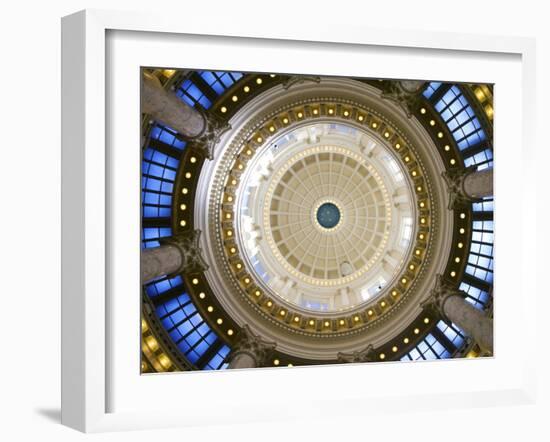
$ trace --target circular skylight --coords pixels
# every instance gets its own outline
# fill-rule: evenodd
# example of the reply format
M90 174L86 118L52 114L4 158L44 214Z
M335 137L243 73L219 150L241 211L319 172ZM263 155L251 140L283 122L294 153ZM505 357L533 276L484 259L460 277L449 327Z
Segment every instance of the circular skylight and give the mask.
M330 230L334 228L339 224L341 217L340 210L337 205L331 202L325 202L318 207L316 211L316 219L319 225L325 229Z

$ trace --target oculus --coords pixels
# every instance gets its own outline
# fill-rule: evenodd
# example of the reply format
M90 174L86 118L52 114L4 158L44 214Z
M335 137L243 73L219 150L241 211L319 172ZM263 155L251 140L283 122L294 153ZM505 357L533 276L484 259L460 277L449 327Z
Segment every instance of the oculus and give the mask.
M324 228L329 230L335 228L339 224L341 216L339 208L335 204L330 202L327 202L322 204L317 208L316 213L316 219L319 225Z

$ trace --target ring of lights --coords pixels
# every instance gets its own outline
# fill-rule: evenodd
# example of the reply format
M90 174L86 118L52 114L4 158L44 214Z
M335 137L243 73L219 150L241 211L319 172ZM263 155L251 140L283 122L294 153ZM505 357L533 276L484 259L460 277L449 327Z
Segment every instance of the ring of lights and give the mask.
M434 253L446 253L450 245L441 242L440 227L447 232L452 228L449 216L440 221L442 201L433 196L443 192L432 192L433 181L430 177L440 172L441 166L432 162L426 169L426 156L420 154L406 131L389 118L400 111L392 104L386 103L392 112L381 112L364 99L374 96L372 88L349 80L331 80L323 83L329 89L349 88L351 82L355 89L361 89L361 96L346 98L344 90L328 94L308 85L296 86L295 94L286 93L287 103L275 100L267 94L260 100L242 109L231 122L234 129L221 140L225 148L217 153L217 157L201 174L198 191L209 198L207 216L201 215L205 210L195 210L196 216L195 224L207 231L205 249L212 261L218 263L205 274L212 288L219 294L229 313L242 323L264 318L256 323L266 337L278 335L277 329L287 332L286 338L279 337L280 349L293 354L322 359L334 356L334 350L346 351L364 346L365 339L346 340L346 347L325 345L322 351L309 341L307 350L305 345L295 345L297 340L316 338L336 339L343 336L357 336L368 332L372 343L383 339L389 328L383 325L403 318L402 327L406 326L406 318L411 318L419 312L408 301L427 286L424 276ZM410 257L404 261L400 275L380 296L352 311L327 314L315 314L291 308L260 287L240 251L235 236L235 203L239 182L256 153L278 132L317 118L328 118L366 129L389 147L400 160L414 188L414 194L418 205L416 209L417 228ZM240 306L247 305L255 314L239 319L235 302ZM421 141L430 143L427 134ZM394 325L392 329L394 333L401 328ZM256 115L255 119L248 119L246 115ZM417 141L419 128L414 131ZM196 199L200 204L205 198ZM263 107L262 112L258 112L258 107ZM232 295L223 297L224 292Z

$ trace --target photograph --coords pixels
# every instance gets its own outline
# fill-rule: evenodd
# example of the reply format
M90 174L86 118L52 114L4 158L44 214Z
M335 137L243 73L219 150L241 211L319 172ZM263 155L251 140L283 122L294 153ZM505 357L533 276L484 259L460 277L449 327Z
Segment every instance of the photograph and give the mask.
M141 309L140 346L141 374L190 371L312 366L333 364L437 361L496 357L493 342L494 199L493 194L494 150L493 146L494 84L387 78L365 78L273 72L244 72L141 66L140 109L127 109L140 119L141 167L141 238L135 238L135 248L140 244Z

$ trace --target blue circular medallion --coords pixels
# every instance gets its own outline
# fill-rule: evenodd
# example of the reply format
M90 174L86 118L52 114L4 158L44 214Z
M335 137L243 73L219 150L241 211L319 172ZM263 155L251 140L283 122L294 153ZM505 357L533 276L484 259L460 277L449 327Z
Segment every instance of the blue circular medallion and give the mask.
M339 223L341 216L340 211L336 205L332 203L328 202L322 204L317 210L316 217L319 224L323 227L327 229L331 229L335 227Z

